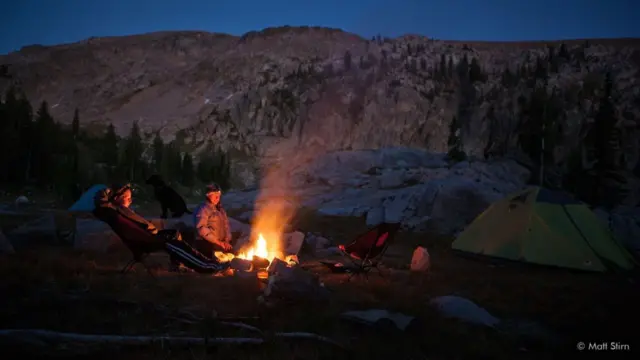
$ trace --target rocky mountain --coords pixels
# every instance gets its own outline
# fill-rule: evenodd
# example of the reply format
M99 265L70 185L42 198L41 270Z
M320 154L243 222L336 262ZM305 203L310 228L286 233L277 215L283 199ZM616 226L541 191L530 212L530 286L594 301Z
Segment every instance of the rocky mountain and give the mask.
M3 73L0 90L17 83L33 102L47 101L56 120L70 122L76 107L84 124L100 130L109 121L124 136L135 120L148 133L157 131L169 141L179 135L189 148L202 149L209 139L232 152L236 175L249 185L256 158L285 165L303 163L320 152L401 146L422 148L437 152L446 152L450 123L455 116L460 122L463 147L468 155L479 157L521 154L522 137L538 130L527 128L526 120L535 115L536 88L546 90L544 110L558 122L560 140L556 142L552 163L564 165L585 136L585 130L596 114L606 72L614 78L613 102L629 171L638 170L640 117L640 39L515 43L467 43L435 40L420 36L405 36L393 39L367 39L335 29L303 27L280 27L236 36L198 32L164 32L124 37L93 38L77 43L48 47L34 45L0 57Z

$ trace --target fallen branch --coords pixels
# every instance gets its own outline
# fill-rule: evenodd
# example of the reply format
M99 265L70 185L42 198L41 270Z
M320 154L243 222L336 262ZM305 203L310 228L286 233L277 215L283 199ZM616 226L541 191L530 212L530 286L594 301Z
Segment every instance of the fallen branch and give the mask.
M262 338L232 337L217 337L213 338L193 337L157 336L134 336L112 335L98 335L58 332L49 330L37 329L6 329L0 331L0 338L12 338L36 344L43 340L52 341L61 341L79 342L99 344L134 345L148 345L157 343L164 344L189 345L232 344L264 344L266 341ZM345 349L342 345L326 337L312 333L298 332L279 332L272 335L273 338L295 339L309 339L321 341ZM254 328L247 325L243 327Z
M219 337L213 338L191 337L153 336L132 336L110 335L97 335L73 333L67 333L38 329L9 329L7 330L0 330L0 337L18 338L22 340L32 340L29 338L37 338L41 340L56 341L65 341L91 343L127 345L138 345L159 343L164 344L166 343L180 345L230 344L262 344L265 340L258 338L233 338Z
M344 346L340 344L329 338L316 334L312 333L300 332L290 332L286 333L276 333L274 337L281 338L289 338L287 339L298 338L311 339L320 341L328 343L340 348L344 348Z
M238 322L232 322L220 321L216 324L220 325L238 328L256 332L261 333L263 331L256 327L246 324Z

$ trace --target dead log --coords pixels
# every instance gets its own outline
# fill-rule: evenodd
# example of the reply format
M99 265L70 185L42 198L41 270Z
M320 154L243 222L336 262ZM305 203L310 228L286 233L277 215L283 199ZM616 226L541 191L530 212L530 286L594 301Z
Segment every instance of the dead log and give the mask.
M158 336L148 336L140 335L136 336L116 335L103 335L57 332L55 331L40 329L6 329L0 331L0 338L13 339L32 344L43 344L43 341L73 342L80 343L111 345L142 345L163 344L186 345L236 345L251 344L258 345L263 344L267 341L263 338L241 337L216 337L212 338L196 337ZM278 339L309 339L324 342L345 349L342 345L326 337L317 334L302 332L279 332L271 335L270 337Z
M8 329L6 330L0 330L0 338L12 338L26 341L41 340L67 342L74 342L98 344L133 345L167 344L184 345L228 344L262 344L265 340L258 338L246 338L224 337L209 338L199 337L148 336L99 335L72 333L68 333L39 329Z

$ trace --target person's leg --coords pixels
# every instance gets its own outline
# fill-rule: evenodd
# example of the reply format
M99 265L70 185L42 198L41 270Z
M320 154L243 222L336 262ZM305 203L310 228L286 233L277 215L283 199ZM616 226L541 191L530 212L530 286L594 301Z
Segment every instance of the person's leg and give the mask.
M158 231L157 237L166 243L169 242L181 242L182 238L181 234L178 230L174 229L165 229ZM170 254L170 261L168 271L173 272L180 272L182 267L184 269L184 264L176 257Z
M215 258L210 258L195 249L187 243L183 241L172 240L172 241L167 242L167 252L173 257L180 259L180 262L187 268L202 273L215 273L223 270L227 268L227 265L221 263Z

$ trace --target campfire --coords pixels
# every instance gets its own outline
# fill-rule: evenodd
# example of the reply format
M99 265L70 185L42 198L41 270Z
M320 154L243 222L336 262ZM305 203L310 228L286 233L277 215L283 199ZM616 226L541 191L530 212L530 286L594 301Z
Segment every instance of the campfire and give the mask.
M273 169L267 169L267 175L260 181L265 189L272 189L268 192L261 192L257 201L255 210L257 215L252 222L252 233L250 237L250 244L240 249L237 258L253 262L253 270L258 270L258 277L267 277L265 269L274 267L292 265L298 262L296 256L287 256L286 240L287 225L292 218L295 207L283 197L273 196L274 189L279 195L287 194L287 176Z
M262 233L259 233L256 241L254 245L249 247L246 251L242 252L237 255L238 258L248 260L252 260L256 257L268 260L270 264L274 258L281 257L280 251L272 250L276 247L272 244L269 244Z

